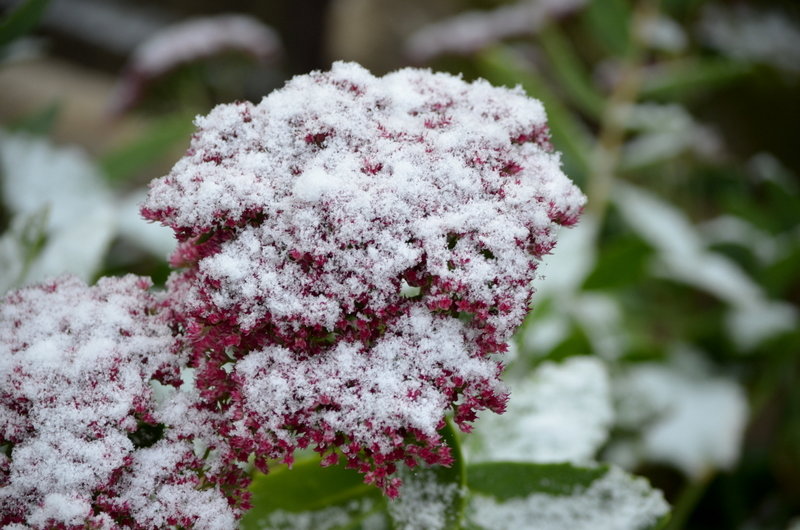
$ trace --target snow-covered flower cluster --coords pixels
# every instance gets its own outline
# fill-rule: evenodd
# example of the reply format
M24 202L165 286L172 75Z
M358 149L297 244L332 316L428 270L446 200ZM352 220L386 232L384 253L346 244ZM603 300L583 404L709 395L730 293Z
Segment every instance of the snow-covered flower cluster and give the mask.
M236 493L226 484L231 493L230 504L220 485L205 476L207 465L193 450L194 433L174 421L186 406L185 398L161 405L154 396L153 385L175 385L179 379L175 342L160 299L148 292L150 280L130 275L123 278L105 278L92 288L71 275L7 294L0 306L0 524L4 528L157 528L173 525L214 528L231 527L238 513Z
M256 454L256 465L264 470L270 457L290 461L296 448L314 447L329 465L343 459L392 496L397 493L396 464L448 464L451 455L439 435L446 411L453 408L455 422L466 431L480 409L503 410L507 394L498 377L502 367L493 354L501 353L529 307L538 258L554 246L556 225L576 222L584 197L561 172L559 156L551 151L543 108L518 90L496 88L481 80L470 84L450 75L406 68L378 79L356 64L336 63L330 72L299 76L255 106L247 102L220 106L200 120L188 153L167 176L152 183L143 216L172 227L181 242L171 261L185 270L172 276L169 289L181 327L193 349L191 362L207 409L224 411L218 429L230 439L231 461Z
M313 448L328 466L343 460L392 497L399 493L398 466L449 464L453 459L441 433L448 411L465 432L482 408L502 413L507 398L498 357L529 308L538 259L555 245L556 226L575 224L585 198L561 172L559 155L552 151L543 108L519 89L511 90L409 68L378 79L356 64L336 63L330 71L297 77L259 103L224 104L199 120L188 154L164 177L153 182L142 215L171 227L180 242L172 257L174 272L164 292L152 292L150 280L134 276L101 279L94 288L69 275L7 294L0 306L0 524L10 528L159 527L232 528L248 505L249 464L265 471L274 459L291 462L296 449Z

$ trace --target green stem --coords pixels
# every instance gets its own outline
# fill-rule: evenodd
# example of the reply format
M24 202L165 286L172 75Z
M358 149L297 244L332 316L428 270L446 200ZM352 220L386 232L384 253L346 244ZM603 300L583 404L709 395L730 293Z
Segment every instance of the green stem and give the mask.
M638 99L642 82L642 71L645 47L640 37L641 33L638 29L648 20L657 15L657 3L653 0L645 0L637 4L631 24L631 50L623 62L619 80L612 90L600 123L600 130L592 158L591 170L588 186L588 202L587 211L593 214L598 221L602 220L606 210L620 160L625 137L625 127L632 107Z
M693 512L698 502L702 497L711 481L714 476L714 471L709 471L699 478L692 481L684 488L674 506L670 520L665 530L679 530L685 527L686 523Z
M599 119L602 115L606 103L604 99L594 88L584 67L571 44L558 27L553 24L548 24L540 30L538 42L547 55L555 76L574 104L583 112L594 119Z

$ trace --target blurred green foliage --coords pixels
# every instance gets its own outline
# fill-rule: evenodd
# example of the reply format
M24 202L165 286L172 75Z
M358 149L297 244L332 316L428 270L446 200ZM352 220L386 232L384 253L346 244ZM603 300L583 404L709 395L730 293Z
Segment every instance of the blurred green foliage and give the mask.
M800 333L797 316L800 296L800 158L797 146L800 118L800 64L785 69L764 57L713 43L705 26L726 21L712 20L719 12L752 14L750 22L769 12L798 28L797 5L785 2L727 5L689 0L597 0L553 19L538 31L494 42L488 47L467 54L445 53L431 61L432 66L510 86L519 85L546 105L555 148L563 153L564 170L588 193L587 214L599 224L589 249L571 258L592 260L590 269L573 287L571 302L549 291L540 296L520 335L555 314L568 323L568 333L545 351L533 349L520 337L520 362L529 367L574 355L599 354L587 326L574 316L584 294L603 294L619 312L618 334L623 348L604 358L614 373L644 361L669 363L674 345L689 345L711 365L711 371L743 384L751 406L739 465L697 480L643 461L638 469L663 490L676 509L670 528L785 528L800 512ZM688 231L662 220L664 237L690 235L698 247L685 261L688 270L677 274L677 256L628 214L618 191L623 184L643 191L690 224ZM719 259L736 272L728 290L753 293L771 307L784 307L789 318L752 340L744 340L742 323L754 322L762 312L754 307L752 317L732 316L749 304L719 294L714 282L728 280L721 270L703 269ZM790 37L759 31L760 46ZM659 41L659 30L674 32L674 43ZM544 267L544 276L558 276L559 270ZM739 27L741 42L754 38Z

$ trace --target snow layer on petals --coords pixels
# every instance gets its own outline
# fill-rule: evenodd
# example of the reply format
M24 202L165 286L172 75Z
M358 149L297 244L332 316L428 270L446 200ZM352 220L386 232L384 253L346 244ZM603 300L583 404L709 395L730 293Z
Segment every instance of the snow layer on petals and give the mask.
M288 350L274 347L250 354L237 364L237 372L244 381L244 417L250 420L257 415L260 427L279 431L287 418L302 414L310 423L329 426L333 431L350 433L352 440L388 453L393 449L388 440L375 440L374 433L407 428L415 429L428 436L434 437L442 419L442 411L448 406L452 389L442 384L442 380L459 380L462 384L479 385L498 393L504 390L495 379L497 367L493 361L470 356L457 322L445 320L435 321L425 308L419 308L401 320L368 350L358 344L339 344L333 349L300 363Z
M174 229L180 242L171 263L183 269L172 276L168 288L179 309L181 327L193 349L192 364L206 409L231 417L217 426L232 437L230 460L254 460L262 472L271 458L290 460L295 448L313 446L329 465L341 457L392 496L397 493L396 462L448 464L451 456L438 433L448 409L455 411L454 420L465 431L482 408L502 412L507 394L498 380L501 367L492 354L506 352L508 341L529 308L538 260L554 246L557 226L575 224L586 199L561 171L559 155L552 151L543 107L518 88L513 90L425 70L405 69L378 78L354 63L335 63L330 71L298 76L257 104L243 103L219 106L196 122L198 128L188 152L167 176L153 182L141 213Z
M0 460L0 525L23 524L34 528L77 527L117 528L131 519L144 528L197 523L199 527L233 528L235 517L220 489L197 490L201 478L195 472L200 466L189 440L174 433L157 442L159 429L163 430L150 382L175 383L177 375L171 327L159 312L162 299L148 292L151 281L131 275L121 278L104 278L93 288L74 277L64 276L50 282L8 293L0 305L0 445L10 449L10 455ZM141 466L142 459L148 456L159 465ZM180 494L162 495L165 490L178 490ZM231 524L210 525L206 522L227 521Z

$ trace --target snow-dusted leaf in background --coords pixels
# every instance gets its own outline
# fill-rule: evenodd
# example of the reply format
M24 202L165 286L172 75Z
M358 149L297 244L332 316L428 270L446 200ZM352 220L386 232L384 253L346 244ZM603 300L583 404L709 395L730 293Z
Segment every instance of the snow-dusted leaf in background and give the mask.
M543 355L551 348L567 338L575 324L585 333L591 344L592 351L572 352L576 354L594 353L606 359L613 359L619 356L628 342L623 325L622 311L617 298L602 293L582 291L582 286L597 265L597 250L598 224L591 215L585 215L577 226L559 231L559 247L543 258L541 267L542 277L537 286L537 303L548 301L553 310L541 315L534 309L524 327L522 341L526 351Z
M6 206L13 215L28 216L44 207L48 208L47 242L38 258L32 263L23 281L32 282L63 273L72 273L85 280L90 279L98 268L105 252L112 239L115 214L111 192L106 187L100 174L84 152L74 148L56 148L45 140L24 135L1 134L0 139L0 173L2 177L2 196Z
M543 258L539 269L541 273L536 292L536 304L532 313L528 317L522 331L522 343L526 352L544 354L567 337L571 329L570 308L575 307L574 301L579 294L580 285L591 271L596 261L596 248L594 243L597 232L597 222L589 215L584 215L579 224L574 227L559 232L559 245L557 250ZM543 315L535 308L546 300L551 300L555 310Z
M761 287L734 262L721 254L707 250L701 234L681 211L652 194L634 186L618 184L615 196L617 207L630 228L657 250L657 256L653 263L653 273L701 289L715 296L730 306L729 327L732 338L740 348L747 349L778 333L791 330L796 326L798 314L795 307L786 303L769 300ZM762 318L758 315L771 315L767 318Z
M229 52L238 52L263 62L274 58L282 52L282 46L277 33L254 17L237 14L222 14L213 16L192 18L164 27L139 45L135 50L117 87L113 105L117 112L128 110L139 101L153 81L169 72L186 64Z
M624 169L630 170L672 159L685 153L692 153L705 158L710 158L721 153L721 140L713 130L697 122L684 107L675 104L663 105L648 103L634 106L626 110L627 127L640 132L625 144L622 154L622 165Z
M97 167L82 150L74 147L57 147L44 139L26 135L0 132L0 182L4 207L13 215L11 230L2 237L0 260L7 264L8 274L4 274L1 286L4 291L15 286L40 281L59 274L72 273L87 282L95 276L116 233L128 236L143 248L158 256L164 256L175 246L170 232L140 220L137 203L142 197L135 193L119 200L106 183ZM43 237L35 255L28 255L20 239L32 216L38 216L46 211L46 222L42 227Z
M119 235L128 239L158 257L166 257L174 250L176 243L172 233L160 225L153 223L143 222L138 210L146 195L145 189L141 189L119 199L116 206L118 212L117 225Z
M473 493L468 510L468 519L473 528L492 530L517 530L523 528L534 528L538 530L638 530L659 528L669 510L668 505L659 491L652 488L645 479L632 477L616 467L579 468L564 464L498 464L471 465L468 469L468 483Z
M744 248L749 249L758 260L764 264L774 263L783 254L785 241L781 241L743 218L732 215L723 215L702 224L698 228L706 243L710 245L727 243L739 245Z
M770 64L778 68L793 72L800 72L800 27L785 13L775 10L757 9L745 4L739 4L728 7L713 3L704 9L698 27L698 31L702 39L721 52L735 59Z
M388 502L388 511L394 528L406 530L445 530L453 528L458 528L461 522L463 507L463 485L458 481L449 482L438 480L435 475L436 471L429 469L419 469L414 471L408 470L399 474L403 481L399 497Z
M657 15L649 17L636 27L637 37L653 49L669 52L681 52L685 50L688 43L688 39L685 31L681 25L672 18L663 14L657 14Z
M757 300L754 303L732 309L728 314L725 322L727 331L736 344L745 351L750 350L768 339L797 329L798 315L798 310L796 306L785 302Z
M600 446L606 441L613 418L608 375L603 362L594 357L573 357L560 364L543 363L530 378L509 383L512 392L507 411L501 416L485 416L479 419L473 436L465 438L465 448L470 461L569 462L587 462L592 460Z
M505 5L490 11L468 11L436 23L424 27L412 34L406 42L406 54L413 62L424 62L443 54L469 54L509 37L534 34L552 19L579 9L585 4L587 0L525 0L512 5Z
M312 457L298 462L290 469L285 466L276 467L267 475L257 474L250 488L253 493L253 509L242 519L242 529L247 530L263 529L324 530L343 528L357 528L407 530L447 530L461 527L464 507L464 469L453 427L449 423L441 433L452 447L455 460L450 467L417 468L411 469L403 466L399 473L403 480L399 498L388 500L373 486L364 484L358 472L340 466L320 467L320 458Z
M572 310L574 318L581 326L589 340L593 353L605 359L617 359L624 350L628 341L627 331L623 325L623 313L618 298L603 294L585 293L575 299L575 304Z
M580 289L581 284L594 267L597 259L595 242L599 228L596 220L591 215L585 214L576 226L566 229L559 229L558 239L559 243L557 249L543 258L539 270L541 274L541 278L537 284L537 299L552 297L567 297Z
M672 353L673 364L648 363L632 367L627 375L618 380L615 389L618 394L618 420L624 428L642 429L641 444L633 449L634 454L617 455L629 464L641 459L674 465L688 476L697 480L713 470L728 469L738 461L749 410L744 389L734 379L710 374L698 355L679 349Z
M40 210L27 215L17 215L12 219L9 227L0 237L0 269L3 273L0 277L0 294L21 283L46 242L47 228L48 207L44 206Z

